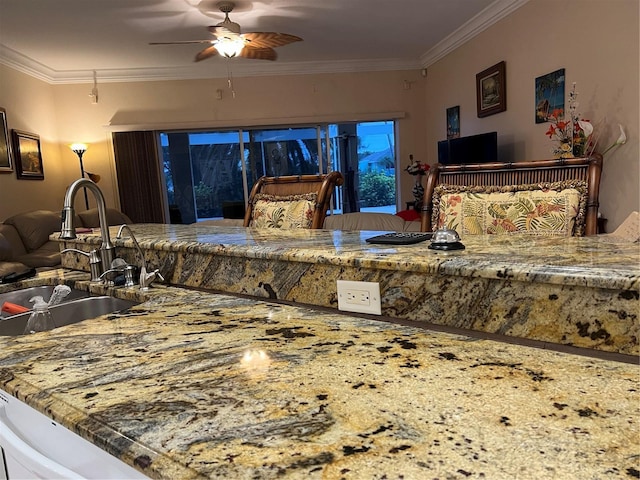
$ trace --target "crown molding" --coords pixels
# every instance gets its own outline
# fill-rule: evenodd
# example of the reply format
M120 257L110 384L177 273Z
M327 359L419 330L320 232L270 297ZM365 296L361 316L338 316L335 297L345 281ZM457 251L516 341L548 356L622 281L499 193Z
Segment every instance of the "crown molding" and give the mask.
M237 77L350 73L378 71L415 70L428 67L523 5L530 0L497 0L417 59L399 59L351 60L316 62L290 62L264 63L241 59L233 60L232 74ZM96 75L101 83L116 82L157 81L218 78L226 78L229 73L225 60L194 64L186 67L138 68L96 70ZM0 43L0 63L49 84L76 84L93 82L93 70L54 70Z
M233 62L231 73L236 77L346 73L373 71L414 70L421 68L419 60L393 59L326 61L327 62L280 62L266 64L240 59L227 60ZM196 64L187 67L141 68L112 69L96 70L96 75L101 83L198 79L227 78L230 73L224 59L216 59L221 61ZM49 68L5 46L0 44L0 63L50 84L76 84L93 82L93 70L75 70L57 71Z
M4 45L0 44L0 63L13 69L30 76L48 83L52 83L51 80L55 75L55 71L44 65L31 59Z
M530 0L497 0L449 35L424 54L421 57L421 68L425 68L433 64L461 46L488 28L513 12L528 2Z

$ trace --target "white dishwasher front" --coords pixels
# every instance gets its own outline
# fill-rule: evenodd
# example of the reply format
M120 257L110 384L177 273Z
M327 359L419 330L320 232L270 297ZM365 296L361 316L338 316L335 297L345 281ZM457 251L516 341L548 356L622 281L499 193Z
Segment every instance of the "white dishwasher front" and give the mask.
M0 480L29 479L39 478L46 479L56 478L87 479L148 479L144 475L113 456L102 450L19 400L0 390Z

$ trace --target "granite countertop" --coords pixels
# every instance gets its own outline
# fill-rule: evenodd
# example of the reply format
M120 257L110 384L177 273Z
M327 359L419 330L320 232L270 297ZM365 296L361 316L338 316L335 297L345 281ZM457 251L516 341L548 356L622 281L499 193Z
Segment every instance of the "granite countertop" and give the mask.
M382 232L362 231L351 231L252 229L198 225L136 224L131 226L141 247L145 249L164 251L181 251L232 256L372 268L386 270L434 273L484 278L508 278L519 281L640 291L640 243L621 243L609 236L577 237L470 236L463 239L466 249L461 251L443 252L428 249L428 242L405 246L367 244L365 239ZM95 228L93 234L79 234L75 242L98 246L102 243L99 231ZM119 246L133 247L132 240L127 237L113 241ZM115 237L118 227L111 227L111 238Z
M597 479L606 478L637 478L640 474L640 395L638 366L431 331L322 311L159 285L146 294L147 301L125 312L34 335L0 339L0 387L153 478L320 478L324 479L527 478ZM88 276L77 272L53 272L17 285L63 280L70 283ZM121 296L139 295L132 290L117 289Z

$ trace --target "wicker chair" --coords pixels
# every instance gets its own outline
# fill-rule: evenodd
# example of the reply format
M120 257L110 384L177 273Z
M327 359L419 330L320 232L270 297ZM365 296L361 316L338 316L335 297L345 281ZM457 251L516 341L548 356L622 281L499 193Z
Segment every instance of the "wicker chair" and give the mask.
M508 163L499 163L448 165L437 164L429 170L423 200L423 206L421 214L421 231L430 232L434 225L434 202L434 191L438 185L450 185L460 187L476 186L481 187L495 186L500 187L515 185L547 184L559 182L581 181L586 183L586 205L584 217L584 229L576 234L595 235L597 231L597 224L599 188L602 166L602 156L597 153L588 158L557 159Z
M276 201L281 205L291 204L302 201L309 201L310 209L306 211L311 215L310 222L307 222L303 228L321 229L330 204L330 200L336 186L342 185L344 180L342 174L334 171L324 175L309 175L270 177L264 176L258 179L251 191L244 221L244 227L255 226L256 215L263 211L258 203L266 201Z

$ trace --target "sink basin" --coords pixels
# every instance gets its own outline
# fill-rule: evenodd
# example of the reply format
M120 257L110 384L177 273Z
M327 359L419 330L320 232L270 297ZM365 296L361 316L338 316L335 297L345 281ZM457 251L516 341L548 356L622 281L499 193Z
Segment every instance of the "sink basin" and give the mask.
M8 302L30 308L34 305L28 301L35 296L41 296L47 302L50 298L55 286L36 286L0 294L0 307L4 302ZM62 301L65 302L81 298L88 297L89 293L85 291L75 289L71 289L70 294ZM0 311L0 318L12 316L11 314Z
M87 297L65 302L50 308L51 314L56 327L73 324L88 319L125 310L139 303L108 296L96 296L94 297ZM11 316L4 319L0 319L0 336L15 336L23 334L31 312L27 312L20 314Z

